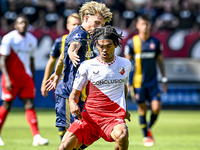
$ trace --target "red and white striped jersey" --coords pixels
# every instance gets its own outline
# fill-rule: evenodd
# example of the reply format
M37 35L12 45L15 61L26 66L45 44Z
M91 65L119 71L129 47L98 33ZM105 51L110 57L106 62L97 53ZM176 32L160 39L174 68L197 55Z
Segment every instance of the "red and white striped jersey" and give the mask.
M4 36L1 42L0 53L0 55L4 55L8 56L7 65L9 76L13 76L12 79L16 77L23 76L24 71L27 74L32 77L32 74L30 66L30 57L34 57L34 52L37 46L37 40L31 33L27 32L24 38L21 34L19 34L17 30L15 30L10 32Z
M128 59L117 56L115 56L114 60L110 63L106 63L101 61L99 57L97 57L93 59L85 61L81 64L77 72L73 87L73 88L81 91L86 85L87 87L87 97L85 105L86 110L92 114L94 114L98 116L111 117L116 116L116 117L124 119L125 117L126 108L125 93L125 89L124 84L125 86L128 82L129 75L131 68L131 63Z

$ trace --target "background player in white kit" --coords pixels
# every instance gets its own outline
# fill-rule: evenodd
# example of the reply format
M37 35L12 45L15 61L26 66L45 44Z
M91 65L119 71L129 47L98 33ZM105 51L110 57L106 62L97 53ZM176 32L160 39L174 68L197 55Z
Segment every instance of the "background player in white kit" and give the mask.
M10 32L4 36L1 42L0 52L1 58L1 63L2 79L1 77L2 95L3 104L0 108L0 134L3 125L10 110L13 102L17 94L24 104L25 112L26 119L29 124L33 137L33 146L44 145L48 144L48 140L41 137L39 133L36 114L34 109L34 105L33 100L35 96L34 77L34 52L37 46L37 40L31 33L27 32L27 28L28 24L25 16L17 16L15 23L15 30ZM0 146L4 145L0 135Z
M79 118L75 120L65 134L61 143L58 150L71 150L75 147L77 149L82 142L85 145L90 145L101 137L105 140L109 142L115 141L115 149L126 150L128 149L128 129L126 123L124 119L127 118L130 122L130 115L127 110L126 95L127 97L127 86L129 74L131 67L131 62L127 59L119 57L114 54L116 47L122 44L118 41L121 39L122 41L122 34L118 34L114 28L110 26L100 28L96 28L91 34L91 42L95 42L96 45L101 55L93 59L85 61L81 64L77 72L76 77L74 81L73 90L69 98L70 109L71 113ZM81 113L79 108L77 104L81 91L87 85L87 98L83 109Z

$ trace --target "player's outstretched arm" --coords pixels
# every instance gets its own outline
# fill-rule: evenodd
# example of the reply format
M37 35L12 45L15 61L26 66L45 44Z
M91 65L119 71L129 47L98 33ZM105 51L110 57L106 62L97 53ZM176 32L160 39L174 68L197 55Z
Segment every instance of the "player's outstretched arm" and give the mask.
M163 58L162 54L159 54L157 57L158 64L162 77L162 89L163 93L166 93L167 91L167 79L165 69Z
M63 69L63 62L64 56L64 52L62 52L56 65L55 71L51 76L46 82L46 86L45 86L47 91L52 91L50 90L56 89L56 87L58 83L60 77Z
M45 86L46 84L47 79L48 79L53 71L56 61L56 58L55 58L51 56L50 57L48 61L46 66L44 75L41 86L41 93L43 96L44 97L48 96L48 91L47 91Z
M72 115L79 118L80 119L82 119L82 117L79 106L77 104L79 100L79 97L81 93L81 91L74 89L73 89L69 97L69 101L70 109Z
M75 67L77 66L79 61L80 61L78 54L78 50L80 49L81 45L81 43L79 42L72 42L69 47L68 52L69 58L70 58L72 62Z

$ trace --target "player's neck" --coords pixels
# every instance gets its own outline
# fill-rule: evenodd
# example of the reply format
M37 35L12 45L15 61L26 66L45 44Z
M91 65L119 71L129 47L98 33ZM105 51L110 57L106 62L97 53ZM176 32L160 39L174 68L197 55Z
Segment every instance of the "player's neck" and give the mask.
M150 35L150 33L145 33L147 34L141 33L138 34L141 40L144 41L148 40Z

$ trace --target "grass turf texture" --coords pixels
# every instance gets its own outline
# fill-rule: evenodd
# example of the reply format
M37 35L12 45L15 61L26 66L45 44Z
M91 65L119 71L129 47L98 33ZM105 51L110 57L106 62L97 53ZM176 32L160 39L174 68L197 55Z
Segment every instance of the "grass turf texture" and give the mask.
M131 123L127 122L129 129L129 150L191 150L200 150L200 111L162 111L159 117L159 119L152 131L155 139L155 145L152 147L144 147L142 144L142 133L139 126L138 121L138 116L136 111L131 111ZM23 109L13 109L10 113L4 125L2 133L2 137L4 142L5 142L5 146L0 147L0 150L54 150L58 149L60 141L57 128L55 126L55 113L53 109L46 110L37 109L37 114L39 122L40 132L43 137L48 138L50 142L48 146L44 146L32 147L32 136L25 118ZM109 150L114 149L114 142L112 143L105 142L102 138L90 146L87 150ZM151 114L147 114L148 116Z

